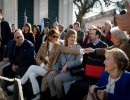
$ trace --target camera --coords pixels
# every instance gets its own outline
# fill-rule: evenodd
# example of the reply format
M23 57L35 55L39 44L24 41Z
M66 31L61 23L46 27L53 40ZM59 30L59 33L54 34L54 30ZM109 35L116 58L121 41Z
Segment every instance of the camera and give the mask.
M126 9L122 9L124 10L121 10L119 14L123 15L124 14L128 11Z

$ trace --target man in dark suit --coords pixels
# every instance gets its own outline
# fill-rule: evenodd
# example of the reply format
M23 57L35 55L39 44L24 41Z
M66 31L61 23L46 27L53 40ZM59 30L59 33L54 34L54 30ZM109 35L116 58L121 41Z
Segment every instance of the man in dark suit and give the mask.
M3 51L7 44L10 39L11 34L11 30L8 22L4 20L4 19L2 15L2 11L0 8L0 43L1 41L0 50L0 62L3 58Z
M77 31L77 42L81 47L82 45L84 36L84 32L80 29L80 23L79 22L75 22L73 26L74 30Z

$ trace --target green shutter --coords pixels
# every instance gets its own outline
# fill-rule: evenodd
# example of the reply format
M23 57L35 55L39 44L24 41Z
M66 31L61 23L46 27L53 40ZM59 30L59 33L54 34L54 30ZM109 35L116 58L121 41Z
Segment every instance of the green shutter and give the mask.
M50 26L52 29L53 23L54 22L56 21L56 17L58 22L58 15L59 11L58 13L59 5L59 0L49 0L49 1L48 4L49 2L48 7L49 7L48 10L48 16L50 19Z

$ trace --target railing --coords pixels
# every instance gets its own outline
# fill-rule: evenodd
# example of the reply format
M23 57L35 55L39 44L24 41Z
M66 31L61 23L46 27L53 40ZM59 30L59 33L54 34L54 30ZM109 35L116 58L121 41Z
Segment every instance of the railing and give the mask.
M6 77L0 76L0 79L3 80L11 82L14 82L14 87L13 100L24 100L23 95L23 93L20 79L16 78L10 79Z

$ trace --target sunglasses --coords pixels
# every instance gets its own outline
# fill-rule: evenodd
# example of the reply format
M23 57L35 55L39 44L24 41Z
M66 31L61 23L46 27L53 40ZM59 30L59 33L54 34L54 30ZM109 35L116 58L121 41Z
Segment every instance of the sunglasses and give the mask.
M22 36L17 36L19 37L15 37L18 39L22 38Z
M59 38L59 36L57 36L53 35L53 38Z

